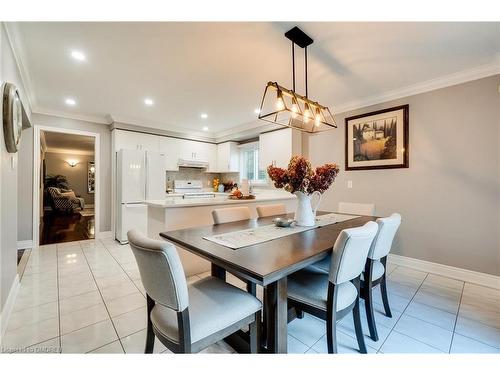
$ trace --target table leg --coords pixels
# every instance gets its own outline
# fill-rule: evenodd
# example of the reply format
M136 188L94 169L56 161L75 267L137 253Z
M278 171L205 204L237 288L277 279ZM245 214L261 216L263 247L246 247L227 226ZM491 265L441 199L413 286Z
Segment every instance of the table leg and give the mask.
M264 291L264 302L266 331L267 347L268 351L272 353L287 353L287 282L287 278L285 277L267 286Z
M224 281L226 281L226 273L225 269L213 263L211 265L211 275Z

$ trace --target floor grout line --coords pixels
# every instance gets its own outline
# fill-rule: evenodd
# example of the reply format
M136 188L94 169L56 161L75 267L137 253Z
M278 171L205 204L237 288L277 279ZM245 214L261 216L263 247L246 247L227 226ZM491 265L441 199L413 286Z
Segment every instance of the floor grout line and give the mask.
M384 353L381 350L387 340L390 336L394 330L394 329L399 321L403 316L408 307L411 303L427 278L429 274L428 272L422 281L421 281L419 286L408 303L405 307L405 308L401 313L401 314L393 326L390 330L389 333L385 339L377 350L377 353ZM399 333L401 332L395 331Z
M117 336L123 351L125 352L125 350L122 343L120 339L120 335L119 335L108 308L105 303L104 298L98 285L93 272L88 261L87 257L85 253L82 248L82 252L85 259L89 268L95 283L97 287L97 290L100 295L104 305L110 321ZM96 240L100 242L103 246L105 244L100 240ZM109 252L109 250L105 247L104 246L105 250Z
M462 303L463 295L465 287L465 281L462 286L462 290L461 292L459 304L457 312L453 329L452 339L451 340L448 353L451 353L453 342L455 335L456 326L458 321L460 310Z
M62 353L62 341L61 320L60 299L59 277L59 254L58 247L56 244L56 277L57 289L57 293L58 321L58 331L59 335L58 339L59 343L59 353Z

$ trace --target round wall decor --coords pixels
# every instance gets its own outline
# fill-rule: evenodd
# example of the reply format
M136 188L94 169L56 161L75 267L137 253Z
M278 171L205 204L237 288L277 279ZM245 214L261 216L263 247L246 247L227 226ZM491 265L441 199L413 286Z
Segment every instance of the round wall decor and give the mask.
M22 125L23 120L22 117L22 105L18 91L14 84L10 83L4 83L2 90L2 110L4 137L6 148L9 153L16 153L18 149L18 145L21 137Z

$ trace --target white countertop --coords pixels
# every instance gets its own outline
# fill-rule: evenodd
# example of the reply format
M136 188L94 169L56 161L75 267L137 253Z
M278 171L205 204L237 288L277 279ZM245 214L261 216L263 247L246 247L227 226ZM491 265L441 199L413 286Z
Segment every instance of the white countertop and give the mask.
M256 198L251 200L237 200L229 199L226 194L218 194L213 198L189 198L185 199L178 196L169 197L163 200L146 200L144 203L152 207L169 208L188 207L205 206L218 205L243 204L247 203L260 202L296 199L296 196L283 191L271 191L269 192L262 192L256 193Z

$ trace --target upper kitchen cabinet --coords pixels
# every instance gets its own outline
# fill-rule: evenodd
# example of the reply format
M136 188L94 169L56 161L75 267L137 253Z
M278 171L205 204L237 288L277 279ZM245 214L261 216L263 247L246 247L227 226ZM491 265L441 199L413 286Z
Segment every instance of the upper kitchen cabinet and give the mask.
M225 142L217 145L217 161L216 172L239 172L239 153L238 144L235 142Z
M132 150L142 150L153 151L157 152L160 151L160 146L159 137L153 135L129 131L116 130L115 139L115 150L117 151L121 149Z
M215 144L204 142L190 140L180 139L179 141L178 158L189 160L204 162L208 163L207 171L213 171L216 167L216 155L217 147Z
M181 151L181 144L182 140L181 139L166 137L159 137L160 147L160 151L165 154L165 169L169 171L178 171L178 164Z
M295 155L302 155L302 136L299 130L288 128L260 134L259 139L259 168L262 170L266 170L268 166L274 163L278 167L285 168L287 167L291 157Z

